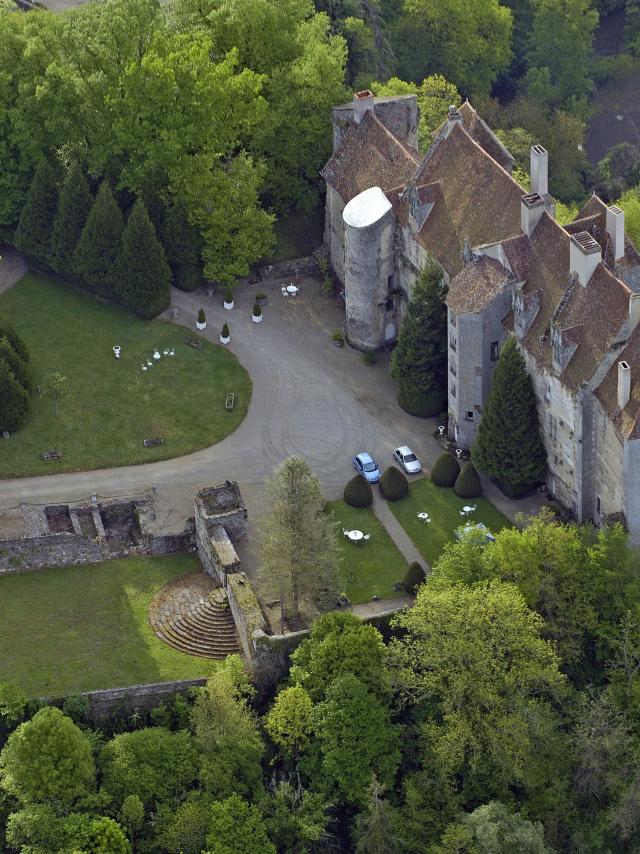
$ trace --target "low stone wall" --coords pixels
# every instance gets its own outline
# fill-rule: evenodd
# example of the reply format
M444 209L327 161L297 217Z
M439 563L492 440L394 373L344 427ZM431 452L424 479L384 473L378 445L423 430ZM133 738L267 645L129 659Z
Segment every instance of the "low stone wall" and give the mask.
M247 659L251 661L254 651L253 637L255 633L264 632L267 627L257 598L250 582L244 572L239 572L227 575L226 591L231 612L233 616L237 632Z
M318 274L320 272L317 260L313 255L301 258L285 261L280 263L259 268L259 274L261 279L267 281L301 276Z
M106 541L96 542L73 533L62 532L43 536L0 540L0 574L52 567L104 561L117 555L110 554Z
M90 707L90 714L93 720L98 721L108 717L115 708L123 708L132 713L136 709L148 711L156 706L165 699L178 693L183 693L193 687L199 687L206 684L206 679L193 679L162 683L154 683L88 692L82 695L89 699Z

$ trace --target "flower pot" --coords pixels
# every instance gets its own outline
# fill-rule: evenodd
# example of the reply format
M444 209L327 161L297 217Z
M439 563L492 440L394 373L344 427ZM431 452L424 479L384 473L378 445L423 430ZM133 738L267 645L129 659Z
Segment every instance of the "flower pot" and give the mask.
M220 339L219 339L221 344L228 344L230 341L230 335L225 337L221 335L220 334Z
M230 310L234 308L234 301L228 302L225 300L223 304L225 310Z
M196 328L201 331L205 329L207 325L206 321L202 322L196 321Z
M257 315L252 315L252 319L254 323L258 323L262 322L263 316L261 315L255 316Z

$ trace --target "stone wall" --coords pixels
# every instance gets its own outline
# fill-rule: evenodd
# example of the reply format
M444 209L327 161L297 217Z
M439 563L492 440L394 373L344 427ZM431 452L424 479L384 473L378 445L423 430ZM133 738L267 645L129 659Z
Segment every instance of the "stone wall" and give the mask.
M254 650L254 632L265 632L266 624L259 603L252 586L244 572L228 574L226 588L229 605L235 622L237 632L247 659L251 660Z
M293 259L259 268L259 273L260 277L263 281L276 280L287 278L294 278L299 276L316 275L320 272L317 260L314 256L306 256L301 258Z
M164 700L178 693L183 693L194 687L200 687L207 683L205 679L193 679L161 683L154 683L88 692L82 695L88 698L90 705L90 717L97 722L108 717L117 708L132 713L137 709L147 711L155 707Z
M74 534L64 532L42 536L0 540L0 574L52 567L104 561L114 556L110 554L106 540L98 543Z

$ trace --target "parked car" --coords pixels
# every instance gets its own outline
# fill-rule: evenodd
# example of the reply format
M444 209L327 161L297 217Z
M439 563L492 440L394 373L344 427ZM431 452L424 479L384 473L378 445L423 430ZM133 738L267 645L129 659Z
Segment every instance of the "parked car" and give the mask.
M352 460L356 472L361 475L370 483L377 483L380 479L380 472L377 465L371 456L366 452L359 452Z
M415 474L421 471L422 467L420 462L416 456L408 446L401 446L393 450L393 459L409 474Z

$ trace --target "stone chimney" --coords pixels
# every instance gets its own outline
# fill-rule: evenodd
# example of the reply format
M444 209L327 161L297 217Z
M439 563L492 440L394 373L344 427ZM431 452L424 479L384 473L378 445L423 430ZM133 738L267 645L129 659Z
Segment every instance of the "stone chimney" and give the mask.
M540 145L533 145L530 150L530 174L531 194L537 194L542 197L548 195L548 152Z
M617 389L618 403L619 408L622 410L626 407L630 397L631 383L631 370L629 365L626 361L622 360L618 363L618 385Z
M521 230L530 238L545 210L545 203L541 196L537 193L532 193L521 196Z
M374 95L370 90L367 89L356 92L354 95L353 102L353 115L356 125L360 123L365 113L374 110Z
M586 287L593 273L602 259L601 247L588 232L584 231L571 236L570 241L570 272L576 274L581 285Z
M613 205L607 208L606 215L606 229L612 244L614 256L614 260L617 261L624 257L625 251L625 247L624 226L625 222L624 213L619 207Z
M449 135L455 125L463 123L463 117L458 108L454 105L450 105L448 109L447 122L445 128L445 139Z

